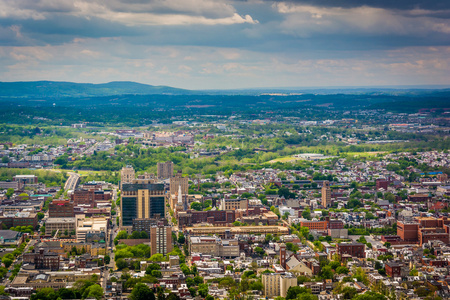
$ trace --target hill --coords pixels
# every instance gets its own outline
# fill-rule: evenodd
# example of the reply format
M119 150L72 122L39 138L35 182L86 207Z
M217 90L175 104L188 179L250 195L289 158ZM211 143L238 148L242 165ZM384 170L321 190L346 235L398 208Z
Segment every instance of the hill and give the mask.
M29 82L0 82L0 97L17 98L53 98L76 97L113 96L111 95L151 95L155 94L180 95L192 94L192 91L165 86L155 86L133 82L123 81L112 82L100 84L64 82L46 81L31 81Z

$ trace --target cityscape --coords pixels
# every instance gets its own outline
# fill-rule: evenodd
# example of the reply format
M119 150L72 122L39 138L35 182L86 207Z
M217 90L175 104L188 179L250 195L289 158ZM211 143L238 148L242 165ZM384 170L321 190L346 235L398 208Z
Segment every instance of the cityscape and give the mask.
M450 300L450 0L244 0L0 0L0 300Z
M449 180L448 119L423 108L420 113L388 113L380 109L353 109L335 112L326 107L320 117L303 118L271 112L270 117L241 115L197 116L190 120L172 117L172 122L156 122L144 127L118 127L111 124L85 121L68 125L52 125L50 120L34 119L35 125L2 125L3 136L12 142L2 142L0 178L1 216L1 293L8 298L61 299L422 299L448 299L450 226L449 211L450 184ZM70 138L60 143L56 136ZM32 129L21 137L26 128Z

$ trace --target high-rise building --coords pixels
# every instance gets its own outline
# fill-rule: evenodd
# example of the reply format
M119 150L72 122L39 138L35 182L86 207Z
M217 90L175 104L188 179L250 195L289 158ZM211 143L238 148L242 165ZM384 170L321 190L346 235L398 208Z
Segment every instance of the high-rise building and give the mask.
M151 183L151 180L135 180L131 183L122 183L122 193L121 210L122 214L121 223L122 228L131 231L133 223L133 219L140 218L138 219L147 218L163 218L165 215L165 207L164 184Z
M168 161L164 163L157 162L157 178L160 179L164 179L171 178L173 175L173 162L169 161Z
M121 172L121 176L120 189L122 185L124 183L131 183L135 178L135 172L132 166L128 165L127 166L122 168Z
M163 218L151 218L145 219L147 218L139 219L141 218L137 218L133 220L133 224L132 231L145 232L148 234L148 238L150 239L151 232L151 228L154 226L167 226L168 224L167 219Z
M179 170L175 176L170 178L170 194L173 195L177 194L179 192L179 188L181 185L181 194L183 195L187 195L188 193L188 178L186 177L182 177L182 174Z
M280 246L280 264L285 270L286 268L286 246L283 242Z
M264 289L264 296L267 298L274 298L279 296L286 297L289 287L293 286L297 286L297 277L291 273L287 272L285 273L263 273L261 278Z
M159 253L165 255L172 251L172 228L169 226L152 226L150 229L150 237L151 251L151 255Z
M324 181L323 183L322 190L322 206L326 208L331 207L331 189L328 181Z

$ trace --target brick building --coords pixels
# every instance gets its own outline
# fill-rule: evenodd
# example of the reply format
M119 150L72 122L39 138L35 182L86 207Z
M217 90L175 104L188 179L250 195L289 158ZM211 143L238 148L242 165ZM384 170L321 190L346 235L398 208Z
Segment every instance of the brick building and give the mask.
M449 232L450 220L446 217L437 218L429 217L416 218L414 222L408 222L397 221L397 235L400 236L401 240L405 242L417 243L421 246L429 241L439 240L447 244L450 242L449 236Z
M49 217L52 218L57 218L64 217L62 218L69 217L74 217L74 207L73 203L68 200L53 200L49 205Z
M111 195L109 192L105 192L101 190L97 190L91 189L90 190L84 189L76 189L71 196L71 200L72 200L75 206L84 205L82 206L87 206L92 208L96 206L96 201L106 201L111 199Z
M402 240L406 242L417 242L418 240L418 235L419 223L415 222L408 222L398 221L397 224L397 235L400 236L401 240Z
M396 277L401 277L403 264L395 262L387 262L385 265L386 274L393 278Z
M307 227L311 230L326 231L328 228L328 221L303 221L299 224L303 227Z
M330 220L328 223L328 229L343 229L344 227L344 223L340 220Z
M80 189L76 189L71 196L71 200L72 200L75 206L84 205L82 206L94 207L95 203L95 199L94 192L93 190Z
M18 212L20 213L12 214L5 214L2 216L0 216L0 223L5 225L8 228L20 226L33 226L33 228L36 228L38 224L38 218L36 213L24 212Z
M382 179L377 179L376 182L376 188L378 191L381 187L382 188L385 190L387 190L388 187L390 182L388 180Z
M49 269L53 271L55 271L59 270L60 261L60 257L57 253L46 251L42 248L40 248L38 252L27 253L23 254L23 262L26 263L30 263L34 264L36 269Z
M179 226L189 226L193 224L204 223L210 223L216 225L225 225L233 223L235 220L235 213L233 210L207 211L195 211L189 210L185 212L179 212L178 215Z
M411 202L426 202L432 198L427 194L416 194L414 195L409 195L408 197L408 201Z
M361 258L365 258L365 245L361 243L340 243L338 244L337 245L337 252L340 257L344 255L349 255L353 257Z
M161 225L163 226L152 226L150 229L150 235L151 255L159 253L165 255L172 251L172 226L167 226Z

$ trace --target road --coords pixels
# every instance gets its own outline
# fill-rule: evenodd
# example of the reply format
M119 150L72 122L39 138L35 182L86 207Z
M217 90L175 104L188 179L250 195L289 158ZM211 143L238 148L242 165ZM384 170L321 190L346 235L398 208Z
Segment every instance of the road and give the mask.
M75 190L75 189L78 185L80 181L80 175L76 173L70 172L69 173L70 177L67 180L65 184L64 189L65 191L70 190Z

